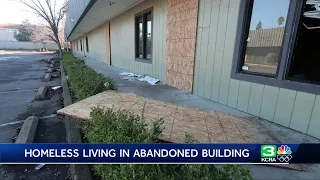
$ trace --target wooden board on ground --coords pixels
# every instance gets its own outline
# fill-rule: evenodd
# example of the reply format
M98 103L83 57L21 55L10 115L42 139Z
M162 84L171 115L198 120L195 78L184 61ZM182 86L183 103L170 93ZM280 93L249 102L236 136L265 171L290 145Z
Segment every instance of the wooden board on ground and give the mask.
M162 118L164 122L164 130L161 139L175 143L180 143L184 142L186 132L192 135L195 140L204 143L280 143L276 138L272 136L268 129L256 118L250 117L240 117L227 113L211 110L205 110L178 105L146 98L130 93L124 93L116 91L106 91L83 100L59 110L58 114L66 115L78 119L89 120L91 109L98 106L102 108L111 108L116 111L121 109L125 109L132 113L140 116L144 113L145 120L150 124L155 120ZM303 168L297 165L275 165L279 167L284 167L297 170L302 170Z

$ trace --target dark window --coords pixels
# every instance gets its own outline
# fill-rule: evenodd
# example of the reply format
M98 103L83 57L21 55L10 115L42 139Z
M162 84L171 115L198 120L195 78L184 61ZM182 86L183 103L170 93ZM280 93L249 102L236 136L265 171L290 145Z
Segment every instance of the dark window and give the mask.
M135 28L136 54L136 58L139 59L147 60L151 60L152 56L152 12L151 10L147 10L135 16Z
M87 52L89 52L89 48L88 37L86 37L86 48Z
M310 3L306 4L305 5L302 12L305 16L302 16L299 24L299 28L297 33L296 42L294 48L292 62L291 62L288 74L288 79L296 81L306 82L316 84L320 84L320 73L319 66L320 68L319 54L320 44L318 40L320 39L320 19L316 14L320 12L320 11L315 11L314 4Z
M313 93L320 94L320 73L319 69L320 63L318 53L317 53L320 48L320 44L317 39L320 39L320 33L319 2L306 0L242 0L240 4L240 10L237 29L233 63L231 77L234 79L242 80L284 88Z
M76 40L77 52L79 49L78 40L77 42Z
M81 51L83 51L82 42L82 40L80 40L80 45Z

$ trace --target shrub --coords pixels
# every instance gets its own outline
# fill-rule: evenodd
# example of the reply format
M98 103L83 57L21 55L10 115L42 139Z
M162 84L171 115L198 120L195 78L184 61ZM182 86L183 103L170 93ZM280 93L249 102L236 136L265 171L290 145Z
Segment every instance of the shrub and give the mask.
M115 90L116 88L115 82L114 82L112 78L108 77L103 77L105 76L99 73L98 73L91 68L86 65L83 60L79 60L75 58L72 54L65 52L63 54L63 58L62 63L63 61L64 68L68 76L69 81L71 90L73 93L76 100L81 100L93 95L97 94L106 90Z
M109 179L121 180L125 179L140 180L164 180L162 179L170 180L183 179L187 180L200 179L225 180L232 179L247 180L252 179L249 172L248 168L238 165L225 165L221 166L211 165L155 165L149 164L145 165L141 164L135 165L122 164L120 165L95 165L94 168L96 174L106 180ZM100 108L93 108L91 114L91 120L83 124L82 126L85 138L87 139L89 143L153 143L161 136L163 120L156 120L149 127L143 118L132 114L127 111L123 110L115 112L111 109L104 110ZM186 135L188 142L195 142L190 135Z
M276 64L278 61L278 55L275 53L271 53L267 54L268 55L264 58L266 58L266 62L270 64Z

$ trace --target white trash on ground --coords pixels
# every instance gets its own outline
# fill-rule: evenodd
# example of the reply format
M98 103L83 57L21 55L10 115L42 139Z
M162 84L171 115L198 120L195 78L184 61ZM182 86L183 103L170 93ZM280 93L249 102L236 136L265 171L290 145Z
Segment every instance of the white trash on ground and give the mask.
M147 82L152 85L156 85L159 81L159 79L153 78L149 76L146 76L142 78L137 79L140 81L144 81Z
M124 80L133 81L135 81L136 78L134 77L123 77Z
M56 86L51 88L54 90L56 90L62 87L60 86Z
M129 72L125 72L121 73L118 73L121 75L126 77L123 77L122 79L130 81L135 81L136 79L140 81L144 81L150 84L151 85L155 85L161 80L145 75L147 76L142 76L142 75Z
M143 76L141 75L129 72L124 72L122 73L118 73L121 75L131 77L138 77L139 78Z
M44 167L46 165L44 164L40 164L35 167L35 171L37 171Z

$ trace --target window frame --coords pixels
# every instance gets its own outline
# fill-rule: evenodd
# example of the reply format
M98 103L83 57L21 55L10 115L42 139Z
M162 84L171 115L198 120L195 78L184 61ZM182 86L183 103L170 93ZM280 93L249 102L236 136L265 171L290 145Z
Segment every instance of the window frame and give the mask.
M89 46L88 37L87 35L85 39L86 43L86 50L89 54Z
M80 40L80 51L83 52L83 44L81 43L83 43L81 38Z
M248 36L251 17L252 8L254 0L243 0L240 2L240 6L238 18L238 22L235 42L233 59L231 73L231 78L233 79L267 85L294 90L310 93L316 94L320 94L320 85L303 82L293 81L288 78L288 74L291 63L293 59L293 51L295 43L303 8L306 0L291 0L289 6L285 29L282 45L282 49L280 55L276 76L272 76L260 73L245 72L240 70L244 61L246 46L246 37Z
M135 56L134 54L135 61L147 63L152 64L153 48L153 33L154 35L153 26L153 8L150 8L135 14L134 19L134 42ZM147 14L151 14L151 43L152 45L150 50L151 54L151 58L150 59L146 58L146 51L147 33ZM138 48L139 36L137 36L138 30L137 32L138 28L137 18L139 18L142 17L142 33L143 39L142 48L143 46L142 52L143 58L140 58L136 55L138 55Z

